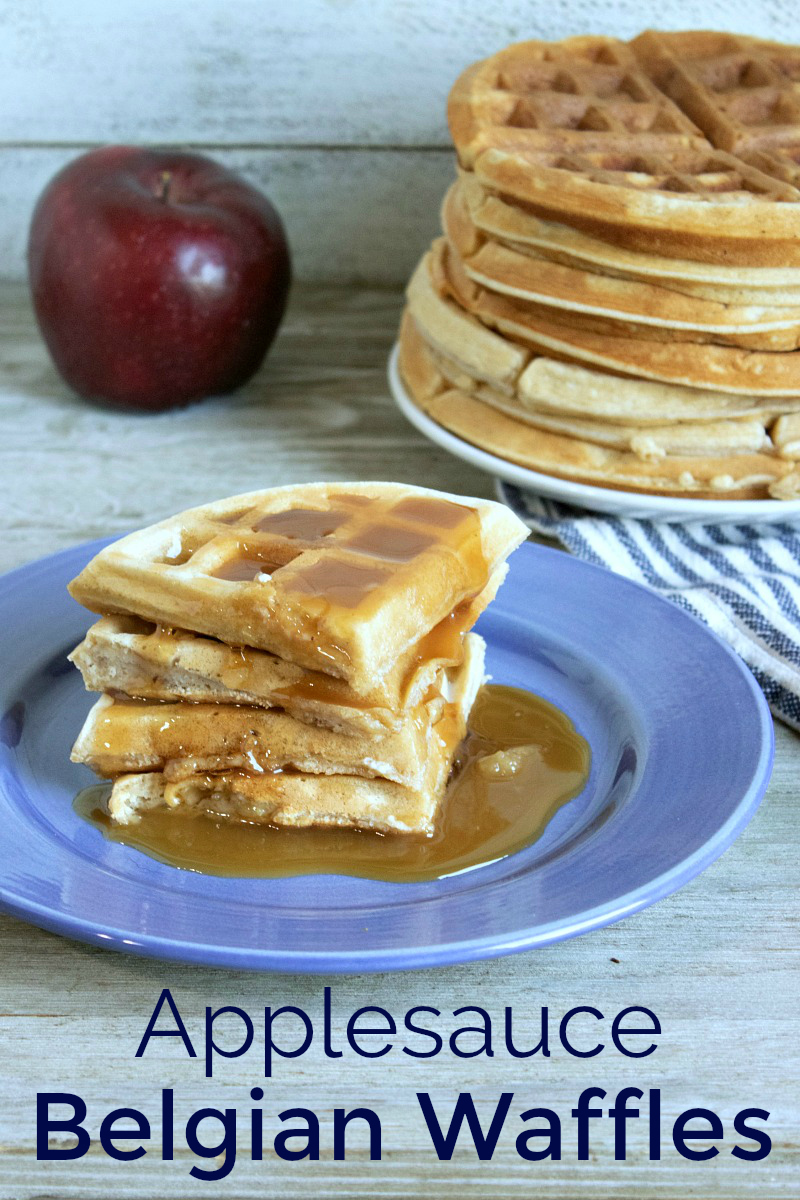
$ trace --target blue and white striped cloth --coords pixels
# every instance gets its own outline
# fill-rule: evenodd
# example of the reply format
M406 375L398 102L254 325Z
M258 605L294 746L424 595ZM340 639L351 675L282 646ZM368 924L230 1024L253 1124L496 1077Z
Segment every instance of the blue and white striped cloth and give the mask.
M800 521L765 525L684 523L676 524L596 515L502 484L502 497L534 531L558 540L580 558L601 565L652 588L701 619L734 648L755 675L775 716L800 731Z

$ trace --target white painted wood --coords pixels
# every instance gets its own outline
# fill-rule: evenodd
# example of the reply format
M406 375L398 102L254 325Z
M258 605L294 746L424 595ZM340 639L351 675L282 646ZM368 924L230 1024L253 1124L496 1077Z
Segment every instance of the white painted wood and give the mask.
M281 149L214 149L213 157L262 189L276 204L286 226L297 279L331 282L369 281L376 284L404 284L419 257L437 231L440 201L454 174L454 156L449 150ZM25 250L30 219L37 198L51 177L79 151L60 148L0 148L0 279L25 279Z
M791 40L792 26L797 31L796 9L786 0L755 4L742 0L673 0L632 5L625 0L609 0L600 9L588 0L402 0L237 0L195 0L191 3L176 0L4 0L0 8L0 141L51 143L134 139L209 144L447 144L443 104L452 81L467 64L523 37L558 38L591 31L630 37L646 26L737 29Z
M0 1200L84 1200L93 1197L259 1200L268 1197L504 1198L662 1200L797 1200L800 1171L797 1131L800 1124L798 859L800 855L800 737L778 726L775 770L766 801L748 829L722 859L674 896L616 926L530 954L439 970L335 979L208 970L116 955L58 938L7 916L0 919ZM20 285L0 290L0 509L4 519L1 570L87 538L150 521L210 496L294 480L384 477L490 496L491 480L427 444L398 414L388 398L383 369L401 304L398 293L321 288L297 290L286 325L262 374L239 396L176 413L142 418L100 412L68 394L47 363ZM542 1005L559 1017L573 1005L592 1004L608 1015L637 1002L654 1008L664 1025L658 1053L642 1062L605 1056L584 1062L555 1051L549 1060L456 1059L446 1054L427 1064L397 1053L372 1063L349 1055L331 1063L316 1044L306 1058L284 1062L265 1085L256 1052L226 1063L212 1082L170 1042L138 1062L133 1055L162 987L169 986L194 1033L207 1005L237 1004L256 1016L264 1005L296 1004L318 1014L325 982L331 982L337 1021L362 1005L380 1004L399 1016L415 1004L432 1004L448 1015L459 1005L480 1004L497 1020L511 1004L522 1040L532 1038ZM546 1104L566 1120L582 1088L596 1083L614 1094L623 1085L662 1088L665 1126L690 1104L719 1111L728 1132L734 1112L752 1104L769 1110L774 1149L765 1163L747 1165L725 1154L708 1163L687 1164L664 1139L662 1162L649 1164L642 1132L632 1133L629 1161L614 1162L611 1122L598 1122L589 1163L576 1162L573 1134L566 1135L563 1162L524 1163L505 1137L492 1163L480 1163L464 1148L448 1163L436 1162L413 1095L428 1090L439 1107L469 1089L487 1113L502 1091L515 1092L514 1109ZM79 1164L35 1163L34 1112L36 1090L75 1090L87 1099L93 1133L110 1107L134 1104L156 1118L161 1087L174 1086L179 1117L207 1104L247 1111L249 1089L260 1083L272 1133L280 1110L301 1104L320 1112L326 1129L322 1162L247 1162L243 1128L237 1166L226 1182L204 1185L188 1176L193 1162L178 1139L174 1163L161 1164L156 1153L124 1165L94 1151ZM360 1141L344 1163L331 1161L329 1128L333 1107L373 1106L384 1121L384 1161L369 1164Z
M254 182L265 185L280 205L292 233L299 278L402 283L435 223L438 203L450 172L445 112L446 94L458 73L472 61L522 37L558 38L592 30L629 37L645 26L743 28L755 34L800 40L795 9L788 0L672 0L666 5L610 0L600 11L587 0L494 0L293 0L113 0L0 0L0 278L24 278L24 240L34 201L55 167L89 145L111 142L191 144L242 168ZM438 147L442 153L418 153L419 147Z

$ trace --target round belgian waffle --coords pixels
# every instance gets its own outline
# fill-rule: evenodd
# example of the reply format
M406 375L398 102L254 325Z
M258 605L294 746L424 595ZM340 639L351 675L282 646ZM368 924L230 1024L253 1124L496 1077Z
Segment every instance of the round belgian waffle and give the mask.
M473 223L457 182L447 195L442 214L443 228L461 270L476 284L533 306L552 318L607 333L625 333L650 339L713 342L766 350L795 350L800 343L800 307L726 303L687 294L657 282L621 278L575 264L555 261L531 247L515 246L486 236Z
M795 157L800 144L799 49L730 34L650 32L627 44L606 38L575 38L559 43L525 42L509 47L464 71L452 89L447 113L460 161L489 189L526 202L542 217L567 223L633 250L712 263L773 267L800 264L800 195Z
M772 453L744 450L725 453L697 454L678 453L644 454L640 450L626 449L576 436L550 430L488 405L476 380L462 379L457 387L447 375L410 313L406 314L401 328L399 366L403 381L414 403L445 428L464 440L518 465L564 479L628 491L706 499L796 498L800 480L791 463Z
M413 402L447 430L491 454L540 473L607 488L704 499L794 499L800 484L800 48L724 33L648 33L627 42L596 36L515 44L463 71L449 95L448 117L459 160L458 176L442 204L442 230L412 278L400 341L399 367Z

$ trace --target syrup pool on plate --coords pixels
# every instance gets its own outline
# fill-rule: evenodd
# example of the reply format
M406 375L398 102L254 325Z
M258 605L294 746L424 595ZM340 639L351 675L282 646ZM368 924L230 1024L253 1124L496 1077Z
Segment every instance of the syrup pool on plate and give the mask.
M238 877L283 877L315 873L342 874L396 882L414 882L441 878L503 858L537 841L557 809L581 792L589 775L590 748L566 715L550 703L522 689L490 684L481 688L470 716L468 735L459 750L454 770L431 837L328 827L296 828L257 825L215 818L189 809L146 811L137 825L112 825L105 806L111 787L106 783L85 789L75 799L75 810L112 841L131 846L171 866L208 874Z

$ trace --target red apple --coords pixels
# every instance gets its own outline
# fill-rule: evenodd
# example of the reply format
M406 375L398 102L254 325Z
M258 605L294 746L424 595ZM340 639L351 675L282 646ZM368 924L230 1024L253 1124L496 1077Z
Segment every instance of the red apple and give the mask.
M117 146L89 152L67 165L47 186L34 211L28 246L29 277L38 323L56 366L67 383L85 397L119 407L160 410L233 390L252 376L261 363L283 315L290 278L290 261L284 230L276 210L261 192L205 156L176 151Z

